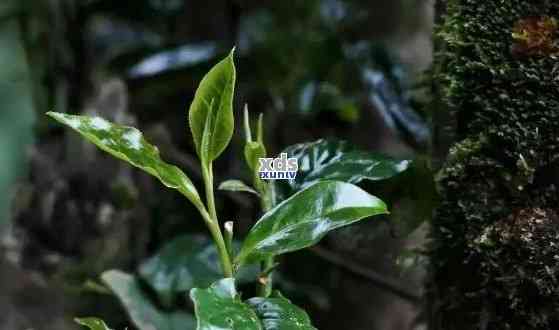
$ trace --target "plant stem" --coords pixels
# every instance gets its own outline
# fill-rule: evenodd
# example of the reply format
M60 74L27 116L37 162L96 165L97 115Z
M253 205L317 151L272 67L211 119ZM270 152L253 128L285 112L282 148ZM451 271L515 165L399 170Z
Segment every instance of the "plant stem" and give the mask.
M261 262L261 272L264 274L262 278L259 279L258 283L258 287L257 291L259 296L263 297L267 297L271 294L273 286L273 271L270 271L274 264L274 257L269 257ZM262 183L261 200L261 206L263 213L268 212L273 206L273 186L269 184Z
M229 253L223 237L217 216L215 205L213 181L212 163L211 162L206 166L202 165L203 169L202 170L203 178L205 186L206 200L208 211L205 210L201 211L202 216L204 217L215 243L220 257L221 265L225 277L233 277L233 269Z
M213 179L213 166L210 161L206 169L203 169L203 178L205 185L206 201L208 209L211 219L217 223L217 215L216 211L214 194Z
M233 245L234 231L234 223L231 221L229 221L224 224L224 228L225 234L224 232L225 240L226 248L227 248L230 258L234 257Z
M215 226L211 226L210 229L213 238L216 244L218 252L220 257L222 269L225 277L233 277L233 269L229 253L222 235L219 225L216 222Z
M422 300L422 297L402 287L398 282L384 276L355 262L351 261L351 258L348 258L325 249L318 246L316 246L309 249L312 253L334 265L370 281L376 286L394 294L399 297L408 301L413 304L420 305Z
M274 263L273 257L270 257L261 262L261 269L262 273L266 273L258 280L258 295L262 297L269 297L272 292L273 286L273 271L268 271L273 267Z

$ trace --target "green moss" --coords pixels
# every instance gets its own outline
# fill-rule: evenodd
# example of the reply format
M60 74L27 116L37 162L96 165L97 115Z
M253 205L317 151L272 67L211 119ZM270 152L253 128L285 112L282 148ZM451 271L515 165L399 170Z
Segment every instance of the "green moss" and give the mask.
M467 138L461 141L456 143L450 148L447 162L454 164L459 163L466 159L468 156L480 151L483 146L487 144L487 140L483 134L480 134L479 136Z
M448 14L438 32L439 49L436 55L436 78L441 87L443 104L453 113L457 124L457 142L451 150L447 163L438 176L438 183L443 200L434 217L431 248L433 279L431 290L438 303L434 305L440 329L559 329L559 228L557 217L558 196L554 181L545 171L557 165L559 154L559 62L555 55L533 52L524 56L514 52L513 30L520 20L532 17L559 17L559 1L479 0L452 0L446 9ZM527 234L538 239L525 240Z

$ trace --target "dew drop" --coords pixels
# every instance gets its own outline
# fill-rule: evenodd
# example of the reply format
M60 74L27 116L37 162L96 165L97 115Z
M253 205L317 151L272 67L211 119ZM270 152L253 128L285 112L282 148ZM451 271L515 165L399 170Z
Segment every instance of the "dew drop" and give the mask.
M123 139L125 140L129 147L136 150L140 150L142 146L141 141L141 134L139 131L135 130L131 130L129 131L123 135Z
M104 119L100 117L94 117L90 122L91 127L97 130L106 130L110 129L111 126L109 122Z

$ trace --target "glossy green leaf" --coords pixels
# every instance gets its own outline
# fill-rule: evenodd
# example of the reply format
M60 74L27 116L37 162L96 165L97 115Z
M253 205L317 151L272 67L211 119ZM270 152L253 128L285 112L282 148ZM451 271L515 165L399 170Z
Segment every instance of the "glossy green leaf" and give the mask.
M89 317L85 318L74 318L75 322L90 329L91 330L112 330L106 325L104 321L98 318L92 317Z
M259 195L255 190L243 182L239 180L228 180L221 183L218 188L220 190L238 192L247 192Z
M197 321L197 330L263 330L261 323L253 309L249 306L241 301L235 288L235 284L233 278L226 278L212 284L210 288L206 289L195 288L191 290L190 297L194 303Z
M253 308L260 319L265 330L316 330L316 328L312 326L311 321L306 312L276 292L272 297L267 298L257 297L248 300L247 303Z
M233 99L236 74L233 57L234 49L228 56L211 69L202 80L196 92L189 111L189 123L196 149L199 156L207 161L211 161L215 159L222 153L229 143L233 134L234 127L233 106ZM203 148L204 133L207 137L207 150Z
M126 310L131 320L139 330L195 330L195 321L192 315L186 312L180 310L170 311L164 311L157 308L142 289L138 279L131 275L115 270L111 270L102 274L102 279L111 289L118 298Z
M364 180L376 181L388 179L406 170L412 162L408 160L398 160L374 153L355 150L349 147L347 143L340 141L318 140L314 142L297 144L287 148L283 152L287 153L289 157L294 157L298 159L299 168L296 179L277 183L285 198L319 180L335 180L357 184Z
M166 186L177 190L187 197L192 202L197 205L201 204L199 195L195 187L189 178L177 167L164 162L160 157L158 149L145 140L141 132L135 128L111 123L99 117L92 117L62 114L61 113L49 112L49 116L79 132L80 134L106 152L139 168L156 177Z
M194 287L203 288L209 287L213 283L222 277L218 253L213 241L206 236L196 235L182 235L169 242L156 254L143 263L139 269L139 275L158 295L162 303L166 306L171 306L176 297L185 293ZM259 271L256 266L242 268L235 276L238 283L248 283L256 280ZM234 247L239 247L240 243L234 242Z
M271 256L277 255L301 249L315 244L330 231L371 216L388 213L384 202L352 184L336 181L322 181L312 185L290 197L262 216L250 231L236 259L236 264L261 260Z

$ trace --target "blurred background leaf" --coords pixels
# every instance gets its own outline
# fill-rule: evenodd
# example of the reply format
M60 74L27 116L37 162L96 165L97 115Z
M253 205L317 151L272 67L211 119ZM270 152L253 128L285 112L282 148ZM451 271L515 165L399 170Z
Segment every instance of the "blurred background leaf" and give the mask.
M161 251L144 262L139 269L139 276L156 291L162 304L169 308L178 297L183 298L193 288L207 288L214 282L222 278L221 269L219 265L219 257L215 246L209 237L200 235L182 235L165 244ZM259 273L259 268L253 265L240 269L236 276L236 284L255 282ZM236 250L241 246L238 242L233 242Z
M33 127L35 120L35 108L33 76L28 53L25 46L24 36L21 23L22 2L14 0L5 0L0 5L0 136L0 186L0 226L7 221L10 202L13 195L14 185L16 178L25 172L26 157L30 144L33 140Z
M119 271L114 270L105 272L102 276L103 280L111 289L121 302L134 325L140 330L194 330L196 326L196 322L191 314L181 310L166 311L161 309L154 303L150 299L142 289L139 280L132 275Z

